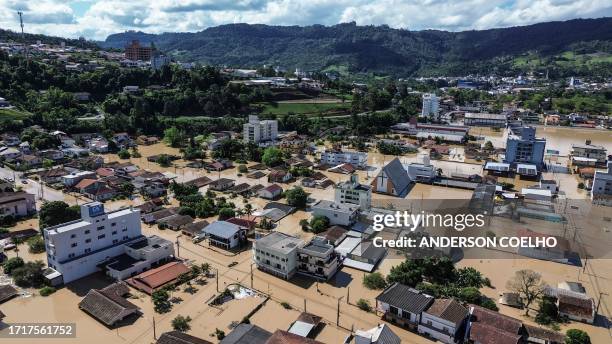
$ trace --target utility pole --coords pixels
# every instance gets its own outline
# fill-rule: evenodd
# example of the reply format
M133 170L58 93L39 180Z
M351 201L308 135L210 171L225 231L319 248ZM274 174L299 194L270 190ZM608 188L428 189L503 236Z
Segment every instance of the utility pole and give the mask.
M153 331L154 339L157 339L156 334L156 328L155 317L153 317Z
M350 287L347 287L347 304L350 304Z
M339 298L337 302L337 320L336 325L339 326L340 309L340 301L342 300L343 296Z
M251 263L250 268L250 276L251 288L253 288L253 264L255 263Z
M598 301L595 313L596 316L597 314L600 306L601 300L601 296L604 295L608 296L609 294L602 292L600 292L599 295Z
M307 302L305 297L304 300L304 312L307 312Z
M216 289L218 293L219 291L219 271L220 270L216 269Z
M176 239L177 253L177 257L180 257L180 249L179 236L177 236Z

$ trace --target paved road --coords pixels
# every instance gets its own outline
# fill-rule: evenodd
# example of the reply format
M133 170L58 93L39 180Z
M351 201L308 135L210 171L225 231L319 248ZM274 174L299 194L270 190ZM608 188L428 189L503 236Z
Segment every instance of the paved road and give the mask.
M36 195L37 202L42 201L41 194L45 201L65 201L71 205L76 204L76 199L73 197L64 195L63 191L56 190L45 186L41 193L41 183L32 179L27 179L27 184L22 183L22 173L13 171L11 169L4 167L0 167L0 178L12 180L15 178L15 185L21 187L23 191Z

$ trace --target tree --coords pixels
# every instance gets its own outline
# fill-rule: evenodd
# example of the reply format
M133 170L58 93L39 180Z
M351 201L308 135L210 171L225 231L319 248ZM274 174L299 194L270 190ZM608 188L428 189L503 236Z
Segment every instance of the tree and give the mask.
M128 182L123 182L125 183L120 184L119 189L120 193L126 196L127 197L133 194L135 187L132 183Z
M330 219L325 216L315 216L311 219L310 224L310 231L313 233L318 234L326 230L329 226L330 221L328 220Z
M484 278L480 272L472 267L465 267L457 270L455 283L460 287L473 287L480 288L484 285L490 284L490 281L486 278Z
M164 142L172 147L178 147L183 143L184 139L184 135L180 130L175 127L172 127L165 130L164 131L164 139L163 137Z
M523 299L525 303L525 315L529 316L529 306L542 295L544 289L545 283L543 282L540 274L532 270L518 270L512 279L507 282L507 288L512 291L517 292Z
M409 286L414 287L423 281L422 272L422 267L413 260L406 260L398 265L391 268L389 275L387 277L388 283L393 283L398 282L405 285Z
M577 329L570 329L566 331L565 344L591 344L591 341L589 336L585 331Z
M39 212L39 225L41 229L51 226L61 224L75 220L80 218L80 209L77 207L71 207L66 203L62 201L54 201L50 202L44 202Z
M121 149L117 154L120 159L129 159L131 156L130 152L128 150L124 149Z
M555 302L555 298L544 296L541 300L539 304L539 308L535 318L535 321L539 324L548 325L556 321L558 317L558 309Z
M161 289L152 293L152 300L154 304L154 308L155 312L160 313L164 313L169 312L172 306L169 300L169 295L167 291L163 289Z
M237 169L239 173L246 173L248 172L248 168L244 164L240 164Z
M263 153L262 160L262 161L266 166L271 167L276 166L282 163L283 161L283 156L282 152L279 148L272 146L266 148Z
M304 232L309 230L309 225L308 220L304 219L301 219L299 222L299 224Z
M19 257L13 257L4 262L3 267L4 273L8 275L11 275L14 270L20 267L24 266L25 263L23 259Z
M286 191L285 194L287 200L287 204L298 208L303 208L306 206L308 195L300 186L296 186L291 189Z
M29 248L29 252L34 254L39 253L45 252L45 243L42 237L43 236L38 235L28 239L27 241Z
M231 218L235 216L235 212L234 209L228 207L224 207L219 210L219 220L225 220Z
M38 261L25 263L23 266L17 268L12 271L12 276L16 285L26 288L31 287L38 288L44 284L44 278L43 273L44 263L39 260Z
M174 330L181 332L186 332L190 330L191 328L190 323L192 319L188 316L177 315L172 321L172 326Z
M384 289L387 285L385 280L381 273L377 272L376 272L364 275L363 280L363 284L366 288L371 289Z

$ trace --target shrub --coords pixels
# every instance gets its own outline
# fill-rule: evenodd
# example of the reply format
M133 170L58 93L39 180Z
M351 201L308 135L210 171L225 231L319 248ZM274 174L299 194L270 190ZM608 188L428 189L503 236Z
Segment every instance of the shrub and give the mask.
M24 266L25 263L21 257L15 257L8 259L3 265L4 273L8 274L6 275L11 275L14 270L23 266Z
M129 159L131 156L130 152L128 150L122 149L117 154L120 159Z
M292 306L287 302L283 301L282 303L281 301L281 306L286 309L292 309Z
M238 172L241 173L246 173L248 172L248 168L243 164L242 164L238 166Z
M27 241L29 248L29 252L35 254L45 252L45 243L43 239L40 235L31 238Z
M190 330L191 328L190 323L192 319L188 316L185 317L181 315L177 315L172 321L172 326L174 330L181 332L186 332Z
M225 332L217 328L215 330L215 335L218 340L221 340L225 338Z
M363 280L363 284L366 288L371 289L384 289L387 285L385 280L383 276L378 272L373 273L364 275Z
M54 287L46 286L42 288L41 288L39 292L41 296L45 297L50 295L56 292L56 290Z
M575 329L569 329L566 333L565 343L568 344L590 344L591 342L589 335L584 331L583 330Z
M370 304L369 301L366 300L362 298L358 300L357 303L358 308L367 312L370 312L372 309Z

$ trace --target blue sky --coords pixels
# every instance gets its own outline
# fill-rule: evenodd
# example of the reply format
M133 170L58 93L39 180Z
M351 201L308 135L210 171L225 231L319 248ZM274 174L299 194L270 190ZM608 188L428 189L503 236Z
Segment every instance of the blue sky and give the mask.
M301 25L318 24L331 25L343 22L355 21L359 25L385 25L413 30L438 29L454 31L523 25L547 21L612 16L612 1L608 0L152 0L0 0L0 28L18 30L17 10L24 12L25 31L71 37L84 36L91 39L103 39L110 34L127 30L139 30L152 33L186 31L199 31L211 26L230 23L258 23L278 25Z

